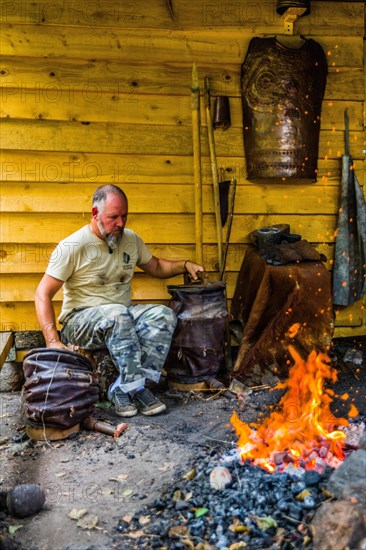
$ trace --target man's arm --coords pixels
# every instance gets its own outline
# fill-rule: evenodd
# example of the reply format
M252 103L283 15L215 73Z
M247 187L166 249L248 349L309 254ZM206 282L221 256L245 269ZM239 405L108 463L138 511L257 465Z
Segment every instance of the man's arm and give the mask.
M60 280L46 274L45 274L39 284L36 291L35 298L35 306L38 320L46 342L47 347L69 349L60 341L56 326L56 320L52 299L57 292L63 285L63 281Z
M190 260L179 260L173 261L160 258L153 256L150 261L145 264L140 266L143 271L154 277L163 279L168 278L185 273L186 272L190 274L194 280L198 280L198 272L204 272L204 267Z

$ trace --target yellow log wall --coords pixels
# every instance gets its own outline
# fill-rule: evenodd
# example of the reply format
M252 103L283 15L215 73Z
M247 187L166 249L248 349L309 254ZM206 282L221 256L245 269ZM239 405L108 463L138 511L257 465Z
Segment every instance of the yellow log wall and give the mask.
M1 219L1 282L0 330L38 330L32 299L55 243L89 221L91 196L96 186L112 182L122 186L130 198L129 226L139 233L157 255L173 258L195 258L195 230L191 100L190 95L192 63L196 62L202 90L205 74L210 80L212 105L216 95L229 95L232 125L226 132L215 131L218 166L225 169L225 180L235 175L237 182L235 212L227 263L227 290L230 303L251 230L267 225L286 222L327 256L331 271L338 209L341 157L344 152L343 110L349 108L351 149L359 182L365 185L365 115L364 2L311 1L311 14L295 22L294 34L318 40L327 55L329 70L322 112L317 183L311 184L258 185L246 180L240 92L240 69L251 38L285 34L283 20L275 11L276 1L141 0L133 2L110 0L88 2L35 0L0 1L1 9ZM217 250L211 169L203 103L201 113L204 262L212 280L217 279ZM360 302L336 314L336 337L366 334L365 303ZM183 282L179 277L169 281L154 280L137 272L132 292L136 301L168 301L167 284ZM61 292L55 298L56 311L60 309Z

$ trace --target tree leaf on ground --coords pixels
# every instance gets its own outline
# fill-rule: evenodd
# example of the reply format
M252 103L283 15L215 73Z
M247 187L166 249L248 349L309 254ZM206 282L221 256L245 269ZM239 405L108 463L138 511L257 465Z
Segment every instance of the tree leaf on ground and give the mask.
M178 488L174 493L172 499L174 501L181 500L181 496L182 496L181 492Z
M229 529L234 532L237 533L250 533L250 527L249 529L246 525L239 523L235 524L233 524L229 526Z
M242 524L239 518L234 518L231 525L229 526L229 530L233 532L243 532L248 533L251 531L250 530L246 525Z
M118 476L109 478L110 481L116 481L120 482L125 480L130 476L127 474L119 474Z
M334 496L327 488L323 487L322 490L323 495L327 498L333 498Z
M196 470L193 468L184 474L183 479L187 480L191 480L195 478L196 476Z
M144 525L150 522L151 518L148 514L147 516L141 516L139 517L139 521L140 525Z
M311 492L307 489L304 489L298 494L297 495L295 498L300 501L304 501L305 497L307 496L311 496Z
M277 522L270 516L266 516L262 517L257 517L256 520L257 525L261 530L265 531L273 527L277 527Z
M86 515L77 521L77 526L83 529L92 529L96 527L99 520L98 516L94 515Z
M171 537L187 537L189 534L189 530L188 526L180 525L175 525L170 528L168 532L168 536Z
M87 514L89 510L85 509L78 509L74 508L68 513L68 517L69 517L72 519L77 520L81 518Z
M96 408L107 409L111 408L113 406L111 402L107 401L102 401L104 402L98 402L94 405Z
M163 466L159 467L158 470L164 472L170 470L174 468L175 464L174 462L164 462Z
M190 550L195 550L195 545L190 539L184 538L183 538L181 542L183 543L185 547L186 547Z
M144 531L140 530L139 531L135 531L127 534L128 537L134 539L140 538L144 536L146 536L145 535Z
M206 508L197 508L195 511L195 518L198 518L206 514L209 510Z
M20 525L10 525L8 526L8 530L9 534L13 534L19 529L23 528L23 524L18 524Z

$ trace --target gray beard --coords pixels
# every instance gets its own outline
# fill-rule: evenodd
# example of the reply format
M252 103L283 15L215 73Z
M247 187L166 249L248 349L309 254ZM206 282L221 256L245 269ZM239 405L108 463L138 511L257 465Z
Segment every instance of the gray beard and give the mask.
M122 233L118 233L117 235L110 234L105 236L105 239L110 249L115 250L120 242L122 238Z
M123 235L123 230L122 232L106 234L103 224L100 222L98 222L98 228L101 234L107 243L110 249L115 250L120 242L121 242Z

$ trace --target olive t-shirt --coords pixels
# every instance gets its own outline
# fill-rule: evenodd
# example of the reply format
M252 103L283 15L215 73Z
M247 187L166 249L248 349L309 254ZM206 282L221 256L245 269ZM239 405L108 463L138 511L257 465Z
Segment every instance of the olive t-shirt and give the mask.
M62 309L58 320L62 323L66 317L73 309L114 303L122 304L127 306L131 305L131 281L136 266L144 265L152 258L152 254L141 238L131 230L125 229L122 239L116 248L111 252L106 242L101 240L91 231L90 226L86 225L60 242L52 253L46 272L49 275L64 282L64 293Z

